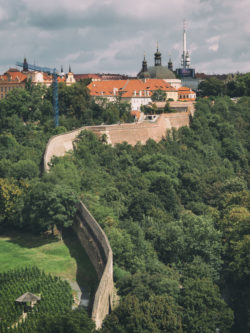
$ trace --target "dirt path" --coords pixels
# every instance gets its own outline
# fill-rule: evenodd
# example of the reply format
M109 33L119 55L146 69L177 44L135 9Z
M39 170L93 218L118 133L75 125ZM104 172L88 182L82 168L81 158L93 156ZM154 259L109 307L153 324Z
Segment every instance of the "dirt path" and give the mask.
M90 298L90 294L87 290L83 290L76 281L73 281L67 280L69 283L74 293L73 299L74 297L74 303L72 307L73 309L79 307L77 306L82 306L87 308L89 304Z
M24 322L27 317L27 313L23 313L18 320L19 321L16 321L13 325L12 323L11 328L16 328L20 322L21 323L23 320Z

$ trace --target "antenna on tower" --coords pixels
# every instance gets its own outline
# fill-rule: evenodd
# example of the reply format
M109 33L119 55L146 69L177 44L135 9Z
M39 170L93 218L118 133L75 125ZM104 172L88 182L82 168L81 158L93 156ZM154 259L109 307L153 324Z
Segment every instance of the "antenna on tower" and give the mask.
M183 31L186 31L187 26L187 22L185 18L183 20Z
M185 69L190 67L190 59L189 52L187 50L186 33L186 31L187 23L185 18L183 21L183 51L181 60L181 64L182 68L186 68Z

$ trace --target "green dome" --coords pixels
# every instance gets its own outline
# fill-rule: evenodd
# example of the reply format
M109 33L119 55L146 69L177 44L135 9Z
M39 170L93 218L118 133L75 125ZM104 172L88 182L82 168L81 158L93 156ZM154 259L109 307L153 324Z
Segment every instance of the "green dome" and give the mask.
M142 70L141 72L139 72L137 76L139 79L150 78L150 75L148 71L143 72Z
M149 67L148 70L149 73L151 78L160 79L176 79L176 78L175 74L166 67L164 66L155 66L153 67Z

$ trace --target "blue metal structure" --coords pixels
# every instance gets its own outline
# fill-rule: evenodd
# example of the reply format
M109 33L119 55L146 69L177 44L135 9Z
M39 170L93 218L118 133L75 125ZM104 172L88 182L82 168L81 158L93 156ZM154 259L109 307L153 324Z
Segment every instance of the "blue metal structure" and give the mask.
M16 62L16 65L24 68L24 64L29 70L33 70L46 73L50 75L52 75L53 83L53 103L54 115L55 127L59 126L59 112L58 93L58 83L57 79L59 75L57 70L56 69L56 68L51 69L51 68L37 66L35 65L31 65L27 63L26 64L21 62Z

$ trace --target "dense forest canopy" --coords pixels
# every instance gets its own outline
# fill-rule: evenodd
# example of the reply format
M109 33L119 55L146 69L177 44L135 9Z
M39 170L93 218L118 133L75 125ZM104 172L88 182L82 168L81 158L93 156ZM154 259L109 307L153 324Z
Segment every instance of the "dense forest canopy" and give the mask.
M250 73L245 74L239 74L235 76L230 78L225 82L216 78L217 77L211 77L199 83L198 95L203 97L206 96L221 96L226 95L231 97L235 97L250 96Z
M150 140L144 145L138 144L133 147L125 143L112 147L105 142L105 137L98 139L92 132L82 131L74 145L74 151L61 158L53 158L51 171L47 174L42 174L39 166L46 143L50 135L81 125L115 121L113 117L128 121L127 106L118 100L114 103L95 103L89 96L84 83L70 87L61 86L61 123L65 128L52 129L51 90L44 92L42 87L30 87L25 90L15 90L4 100L0 102L0 150L1 154L0 167L0 225L3 230L14 228L42 232L56 225L60 228L69 226L73 220L76 200L83 200L107 234L114 254L114 276L121 299L120 304L104 322L102 332L214 332L218 329L222 332L247 332L250 299L249 272L250 237L249 232L249 133L250 97L242 97L236 104L227 97L218 97L214 100L202 99L197 102L195 115L190 121L190 128L169 131L160 143Z

